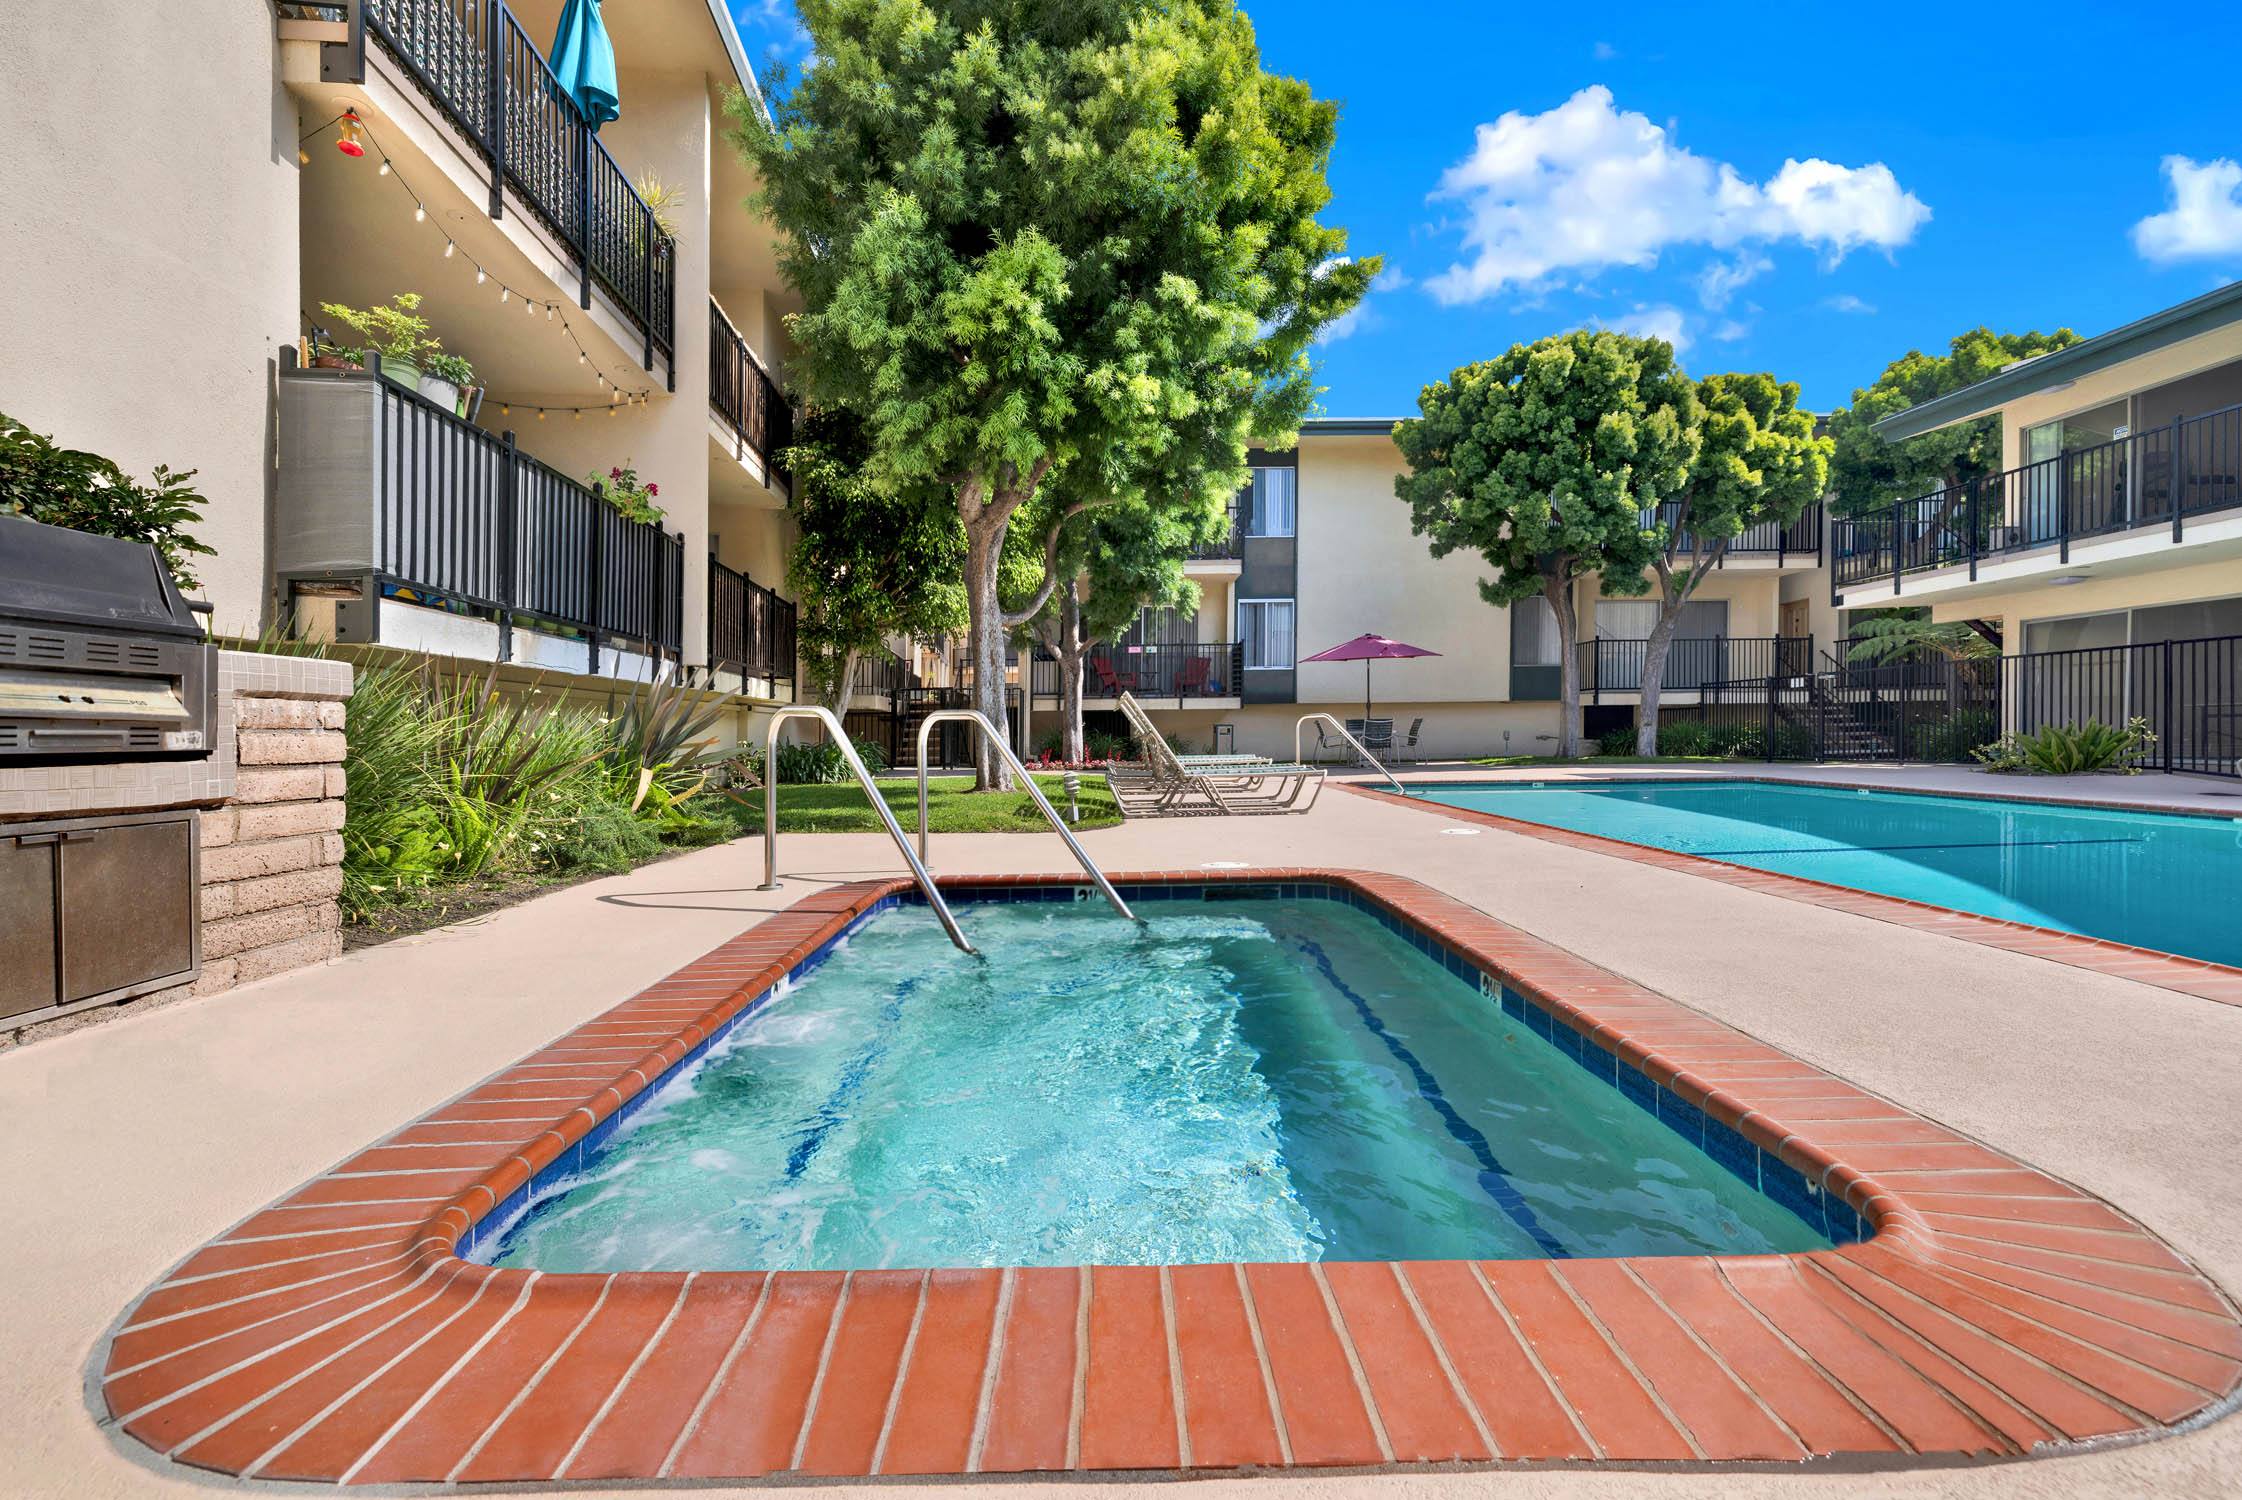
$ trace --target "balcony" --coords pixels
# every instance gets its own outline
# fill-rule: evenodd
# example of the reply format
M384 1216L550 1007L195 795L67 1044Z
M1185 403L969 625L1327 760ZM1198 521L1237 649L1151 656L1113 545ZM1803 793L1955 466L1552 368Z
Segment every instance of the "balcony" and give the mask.
M2189 520L2242 509L2242 406L2232 406L1991 475L1852 518L1832 521L1832 596L1843 603L1843 590L1889 583L1894 594L1903 593L1908 578L1946 573L1942 581L1975 582L1983 564L2006 562L2039 552L2053 565L2069 564L2073 544L2168 528L2172 545L2183 542Z
M1676 638L1669 642L1661 698L1672 702L1671 695L1697 691L1711 684L1762 681L1770 677L1799 674L1812 670L1814 654L1812 636L1759 638L1751 637ZM1640 695L1647 644L1646 640L1597 638L1579 644L1583 699L1595 703Z
M1179 707L1187 700L1220 700L1234 704L1239 699L1243 649L1239 643L1175 643L1147 645L1101 645L1090 648L1086 660L1083 691L1085 701L1115 701L1124 690L1143 700L1173 700ZM1059 698L1062 686L1058 660L1038 652L1033 661L1032 689L1038 698Z
M682 640L684 539L622 517L598 493L521 452L510 435L494 436L372 372L295 370L290 350L280 380L280 435L273 545L275 573L304 618L325 603L335 638L579 673L644 678L677 658Z
M506 189L552 233L578 264L578 304L589 309L595 282L642 334L644 367L651 372L657 353L667 362L674 352L677 262L674 242L570 99L503 0L291 0L283 9L283 36L300 21L331 26L345 39L322 48L322 77L340 82L364 79L364 39L370 36L461 135L488 175L490 217L503 218Z
M751 681L761 680L775 699L780 682L787 684L787 698L792 699L797 670L796 605L712 558L709 562L708 610L709 614L708 661L721 686L726 675L737 677L743 691Z
M713 299L709 306L710 348L710 407L760 460L771 488L791 494L791 485L777 456L793 442L793 414L779 386Z
M1236 562L1242 558L1239 506L1232 504L1227 509L1227 527L1219 538L1192 547L1187 554L1187 560L1194 562Z
M1787 525L1771 521L1750 527L1730 541L1722 562L1772 559L1778 567L1819 565L1823 536L1823 508L1816 503ZM1668 504L1642 512L1642 523L1646 529L1656 524L1673 524L1680 512L1679 504ZM1685 556L1693 550L1693 539L1685 532L1676 537L1676 548Z

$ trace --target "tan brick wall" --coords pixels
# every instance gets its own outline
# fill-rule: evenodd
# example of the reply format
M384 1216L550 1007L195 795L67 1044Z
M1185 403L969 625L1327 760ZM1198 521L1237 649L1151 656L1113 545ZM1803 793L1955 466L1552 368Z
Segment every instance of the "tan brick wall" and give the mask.
M340 956L339 910L344 804L345 705L339 696L307 694L281 695L253 688L236 695L232 716L239 769L231 803L202 813L201 898L204 970L195 992L207 993Z

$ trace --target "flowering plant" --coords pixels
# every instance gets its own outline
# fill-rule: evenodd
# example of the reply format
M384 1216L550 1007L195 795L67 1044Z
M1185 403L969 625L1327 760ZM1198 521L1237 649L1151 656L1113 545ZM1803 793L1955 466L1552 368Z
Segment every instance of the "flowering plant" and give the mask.
M627 519L643 523L659 523L665 513L656 502L659 493L658 484L641 481L634 467L627 462L623 466L611 467L606 476L590 475L589 482L602 493L609 504Z

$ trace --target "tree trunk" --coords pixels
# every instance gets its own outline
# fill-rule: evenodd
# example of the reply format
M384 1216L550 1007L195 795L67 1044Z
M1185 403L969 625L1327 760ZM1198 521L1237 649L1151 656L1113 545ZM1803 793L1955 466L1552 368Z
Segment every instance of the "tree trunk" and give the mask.
M1672 639L1678 624L1680 602L1662 599L1660 613L1646 642L1639 683L1639 700L1636 754L1647 758L1656 756L1663 675Z
M861 656L859 651L851 649L842 654L839 666L830 680L828 699L822 704L838 718L845 716L853 691Z
M965 522L967 535L966 586L969 607L968 664L972 679L971 706L983 715L999 736L1009 736L1005 687L1005 623L998 591L999 565L1009 514L994 519L987 515L968 515ZM995 748L976 735L977 790L1010 790L1010 772Z
M1560 758L1580 758L1583 751L1581 688L1578 645L1578 615L1570 579L1544 575L1544 595L1552 606L1560 636L1561 717L1558 750Z
M1061 759L1077 765L1087 760L1083 705L1083 683L1086 666L1087 644L1083 637L1078 585L1071 580L1062 586L1057 653L1061 678Z

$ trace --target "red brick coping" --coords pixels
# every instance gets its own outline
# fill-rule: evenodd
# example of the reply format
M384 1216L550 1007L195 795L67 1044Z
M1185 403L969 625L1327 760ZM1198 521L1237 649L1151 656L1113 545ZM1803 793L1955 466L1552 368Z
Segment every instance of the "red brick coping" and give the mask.
M1367 785L1341 782L1345 790L1463 822L1484 825L1562 845L1716 880L1730 885L2128 979L2222 1003L2242 1006L2242 969L2202 959L1987 916L1791 875L1774 873L1671 850L1397 794ZM1972 797L1988 800L2026 800L1979 792L1921 793L1894 788L1738 776L1769 786L1842 786L1897 794ZM2054 802L2039 798L2040 805L2096 807L2100 809L2204 816L2135 804ZM1566 779L1551 784L1569 788L1640 785L1641 779ZM1413 784L1428 790L1455 783L1421 781Z
M851 1272L550 1274L469 1264L452 1253L461 1234L901 882L865 881L815 893L260 1211L183 1263L128 1311L98 1358L109 1423L177 1462L263 1478L358 1482L513 1481L1364 1465L1447 1460L1793 1461L1816 1455L2010 1455L2112 1435L2155 1435L2230 1398L2242 1373L2242 1325L2220 1289L2120 1212L2039 1172L1405 878L1326 869L1116 876L1131 883L1328 882L1366 898L1522 992L1561 1025L1660 1082L1861 1211L1877 1232L1844 1248L1791 1256Z

